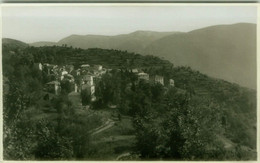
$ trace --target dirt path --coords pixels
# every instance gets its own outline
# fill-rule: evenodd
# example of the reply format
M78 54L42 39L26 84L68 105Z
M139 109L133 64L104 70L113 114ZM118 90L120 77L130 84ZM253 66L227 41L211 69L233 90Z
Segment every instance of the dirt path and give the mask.
M233 147L234 147L234 143L230 140L223 136L218 136L219 140L220 140L224 143L224 147L227 149L229 149Z
M125 140L133 139L136 137L133 135L121 135L119 136L112 136L100 139L101 140L94 142L97 143L112 142L113 142Z
M104 124L97 128L91 131L90 130L91 135L95 135L108 129L114 126L115 122L113 120L109 119L104 123Z
M130 152L126 152L128 153L124 153L120 155L115 159L118 160L123 157L130 156L131 155Z

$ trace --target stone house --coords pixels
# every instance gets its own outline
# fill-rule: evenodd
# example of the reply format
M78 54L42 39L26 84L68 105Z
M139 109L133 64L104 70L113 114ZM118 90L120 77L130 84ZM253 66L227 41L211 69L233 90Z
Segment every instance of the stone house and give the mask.
M74 66L72 65L67 65L66 64L65 69L68 73L70 73L74 70Z
M100 71L102 70L102 65L94 65L94 69Z
M155 83L159 83L163 85L164 85L164 80L163 76L155 75L156 76L152 76L151 80Z
M83 84L94 85L93 78L93 76L91 75L86 75L82 76L82 78Z
M149 74L142 72L140 73L138 73L138 79L140 80L141 79L145 80L149 80Z
M43 69L43 65L40 63L34 63L34 67L39 70L42 71Z
M169 85L173 87L175 86L174 80L173 79L169 79Z
M56 95L58 95L60 91L60 82L56 81L52 81L48 83L46 83L47 89L48 92L53 93Z

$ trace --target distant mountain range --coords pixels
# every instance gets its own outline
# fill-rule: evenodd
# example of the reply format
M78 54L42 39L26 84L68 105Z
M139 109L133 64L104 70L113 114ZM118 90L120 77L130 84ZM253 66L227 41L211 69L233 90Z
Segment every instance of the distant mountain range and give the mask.
M60 45L66 44L69 46L77 47L85 49L92 48L114 49L125 50L132 52L140 53L141 52L154 41L162 38L169 35L174 34L179 32L165 32L143 31L137 31L132 33L113 36L93 35L72 35L60 40L61 41L55 42L36 42L29 45L37 47L43 46Z
M132 33L113 36L91 35L71 35L57 42L36 42L28 45L37 47L41 46L64 45L76 47L85 49L90 48L97 48L112 49L125 50L146 55L154 55L169 60L175 65L182 65L189 66L194 69L206 74L212 77L219 78L236 83L249 88L256 89L256 24L242 23L237 24L212 26L185 33L183 32L165 32L143 31L137 31Z

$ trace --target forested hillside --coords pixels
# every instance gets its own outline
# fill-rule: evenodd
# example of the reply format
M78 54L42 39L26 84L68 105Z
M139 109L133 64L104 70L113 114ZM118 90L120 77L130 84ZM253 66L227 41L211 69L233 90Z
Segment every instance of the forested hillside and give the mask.
M8 38L4 38L3 40L2 38L2 44L3 46L7 46L11 49L16 49L23 48L29 46L29 45L21 41L16 40Z
M3 45L4 105L4 158L10 160L104 160L115 160L112 156L118 157L121 151L127 151L129 156L125 160L256 160L256 91L222 80L211 78L197 71L193 71L190 67L176 66L172 63L154 56L145 56L124 51L93 48L94 49L83 49L64 46L39 47L15 46L11 43ZM40 62L61 65L73 64L76 68L83 64L98 64L112 70L109 74L104 74L96 86L96 94L97 100L90 104L90 109L96 114L89 114L84 110L79 110L68 97L68 92L57 96L53 95L53 100L44 100L44 87L46 78L45 74L34 68L34 63ZM118 112L118 120L117 125L105 134L115 133L128 136L126 140L115 143L108 143L101 146L95 141L99 136L94 136L88 133L103 123L99 113L108 111L110 106L117 106L112 112ZM160 75L164 77L165 86L137 80L137 76L128 69L138 68L151 75ZM171 87L168 83L169 79L174 79L175 86ZM131 123L126 123L125 116L129 118ZM132 142L126 145L127 141Z
M244 23L237 23L239 24L221 25L212 26L194 30L189 32L164 32L142 31L138 31L128 34L112 36L94 35L72 35L62 39L56 43L42 42L30 44L33 46L56 45L61 46L65 44L73 47L86 49L91 48L113 49L139 53L143 55L152 55L167 59L168 60L179 66L188 66L212 77L223 79L252 89L256 89L256 24Z

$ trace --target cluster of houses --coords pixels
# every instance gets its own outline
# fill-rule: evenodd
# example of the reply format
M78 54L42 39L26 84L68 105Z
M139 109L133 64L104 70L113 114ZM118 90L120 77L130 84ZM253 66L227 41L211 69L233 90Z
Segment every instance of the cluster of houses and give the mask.
M106 69L101 66L103 65L95 65L91 66L87 64L81 65L78 69L74 69L74 65L70 65L60 66L46 63L44 64L38 63L34 65L40 70L44 72L49 76L52 81L46 83L46 91L53 93L57 95L60 93L61 89L61 82L66 81L70 83L73 87L73 91L76 92L80 92L83 90L87 90L87 91L91 96L93 101L95 99L94 95L95 91L95 82L100 79L102 75L111 70L112 69Z
M141 80L150 81L154 83L158 83L162 85L166 84L164 82L164 77L159 75L155 75L151 76L147 73L146 73L141 70L135 69L133 69L130 71L137 75L139 80ZM172 79L169 80L169 85L174 87L174 80Z
M53 93L57 95L61 92L61 83L64 81L68 82L73 87L73 91L71 92L79 93L83 90L87 90L93 102L95 99L94 92L95 94L95 83L99 80L101 79L102 75L112 70L113 69L107 69L102 67L104 66L100 65L94 65L90 66L89 64L84 64L79 67L80 68L75 69L73 65L69 65L61 66L45 63L45 64L38 63L34 65L40 70L47 74L50 78L50 82L46 83L46 91ZM151 76L147 73L143 72L142 70L136 69L130 69L131 72L137 75L139 81L140 80L151 81L154 83L158 83L162 85L164 85L164 78L163 76L155 75ZM174 86L174 80L170 78L169 83L170 86Z

